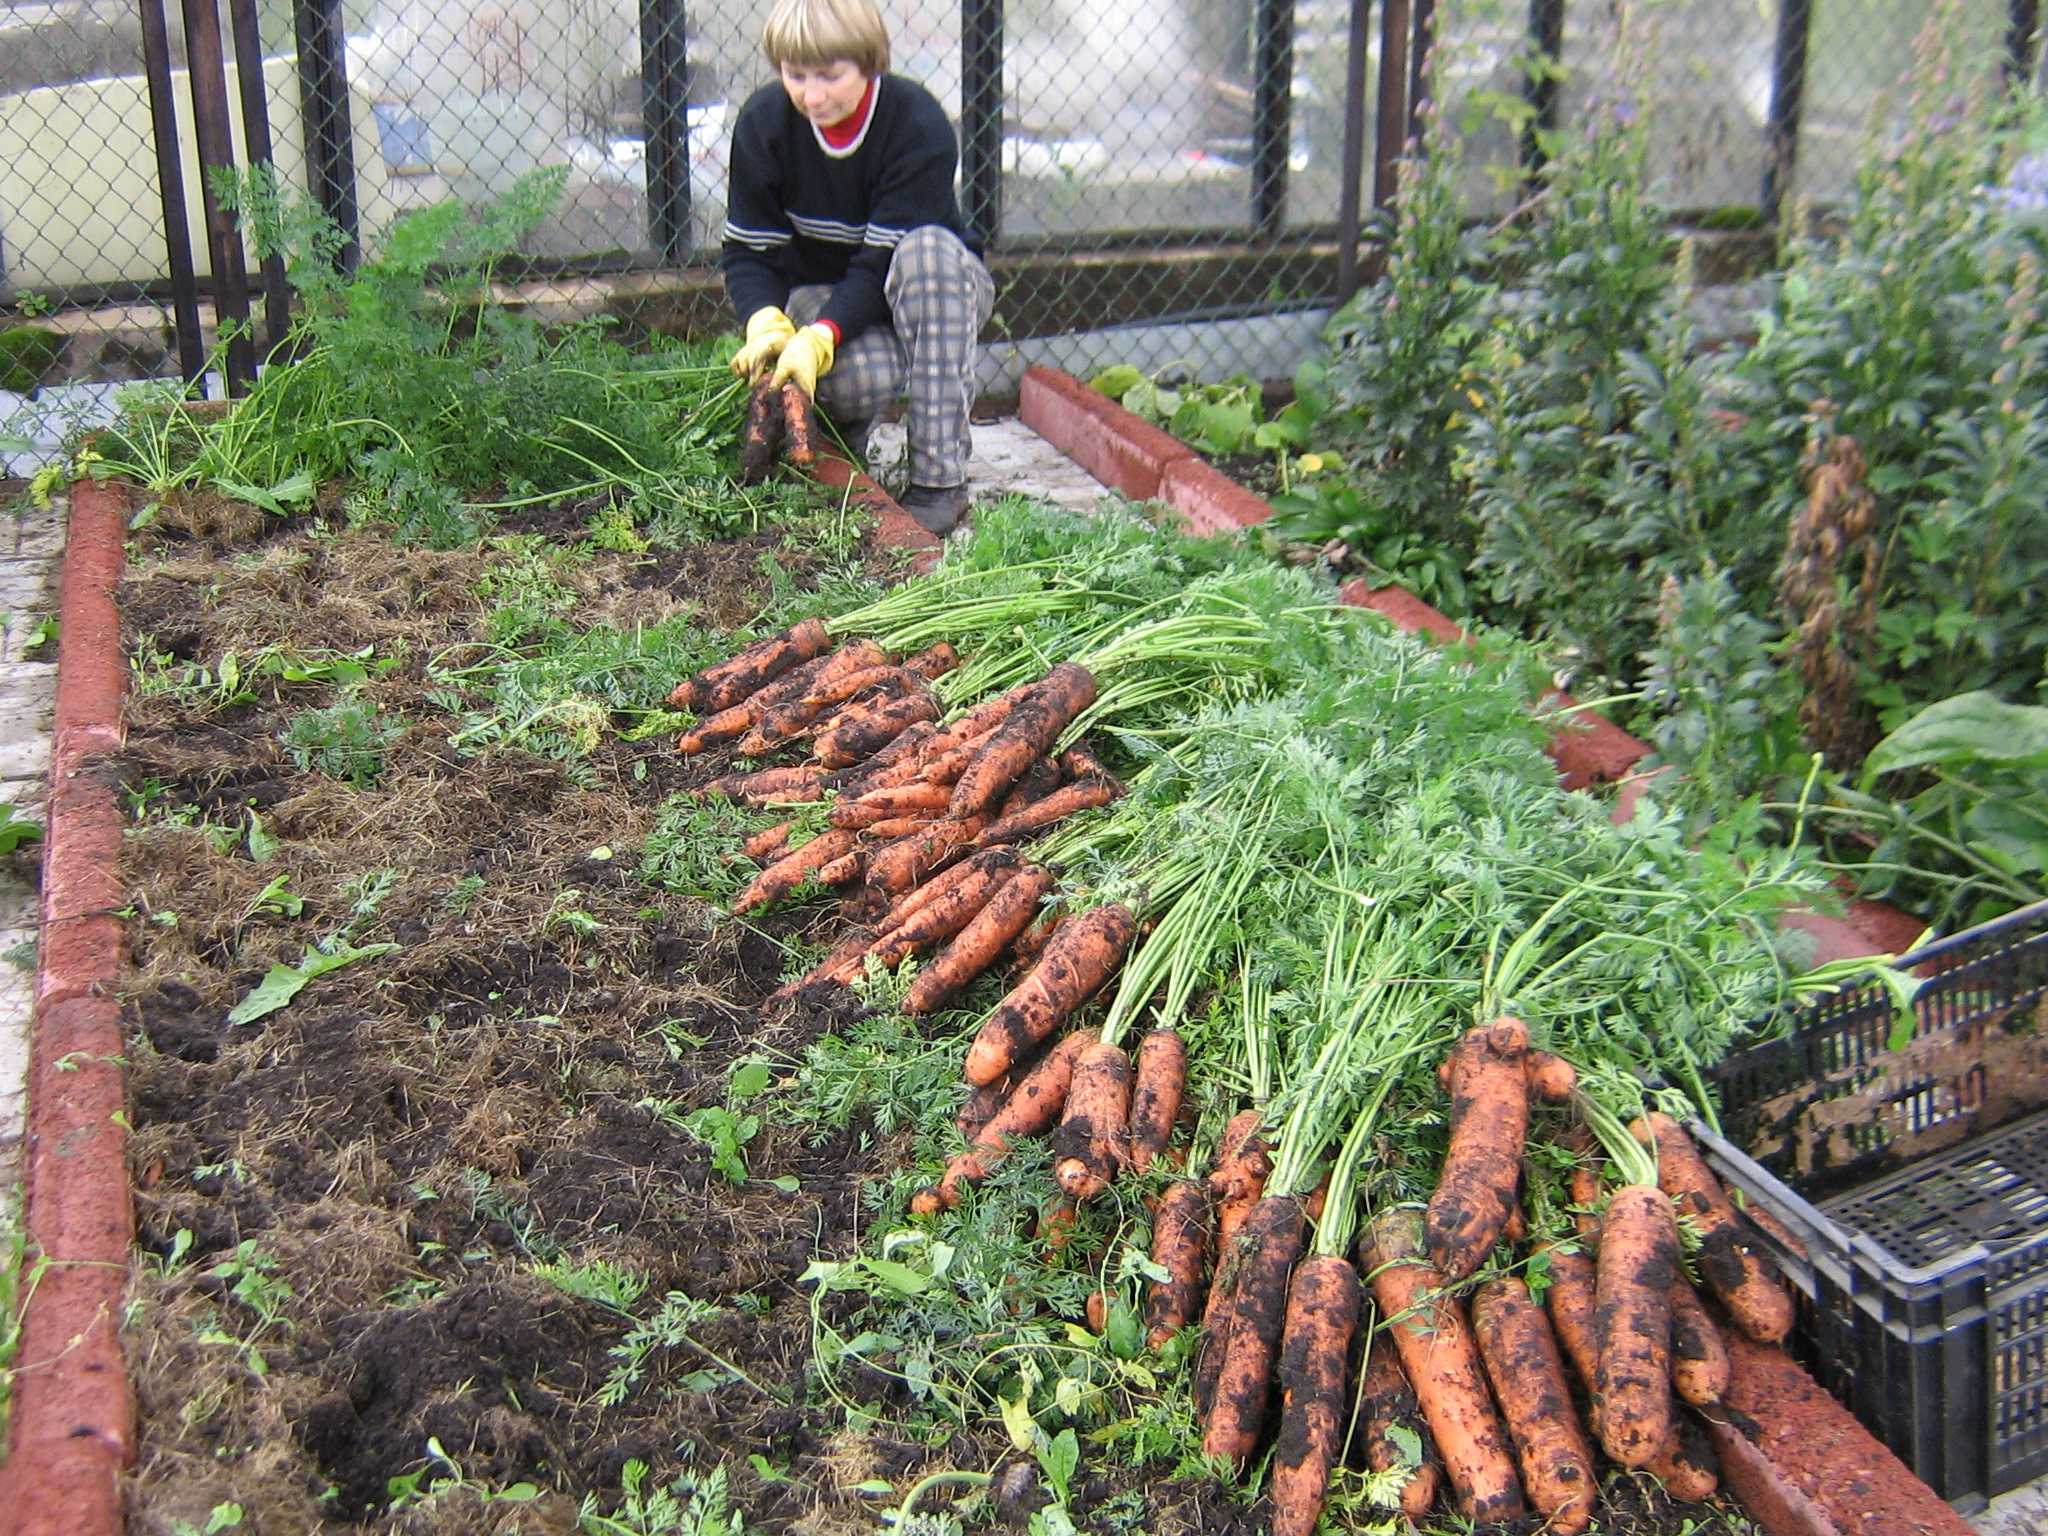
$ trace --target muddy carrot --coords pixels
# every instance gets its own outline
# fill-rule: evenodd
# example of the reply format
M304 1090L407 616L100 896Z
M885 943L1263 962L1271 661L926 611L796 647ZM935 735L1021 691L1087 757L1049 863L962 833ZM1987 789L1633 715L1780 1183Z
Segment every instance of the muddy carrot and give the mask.
M1143 1173L1167 1146L1178 1114L1185 1084L1187 1052L1184 1039L1173 1029L1158 1029L1148 1032L1139 1046L1130 1117L1130 1162L1134 1170Z
M1095 780L1083 780L1064 786L1020 809L1004 814L990 824L980 839L985 846L1023 841L1081 811L1108 804L1114 796L1109 786Z
M737 916L785 898L807 879L853 848L855 833L831 828L764 869L735 899L730 910Z
M1273 1511L1271 1536L1313 1536L1327 1495L1330 1472L1337 1457L1344 1414L1347 1364L1360 1310L1360 1289L1356 1272L1347 1258L1322 1253L1302 1261L1292 1279L1282 1333L1279 1376L1282 1393L1281 1423L1269 1483Z
M936 719L939 709L937 701L928 693L922 691L880 701L853 714L843 710L831 727L820 731L814 739L813 756L820 765L840 769L865 760L914 723Z
M1098 1040L1077 1062L1060 1126L1054 1140L1055 1176L1063 1191L1078 1202L1100 1195L1126 1161L1129 1107L1133 1072L1130 1057L1120 1046Z
M1599 1166L1591 1151L1583 1151L1570 1173L1568 1185L1574 1223L1581 1236L1591 1241L1597 1234L1602 1200Z
M743 484L759 484L772 473L787 430L786 417L782 414L779 393L764 378L752 391L742 432L739 457L740 479Z
M1055 882L1052 873L1041 865L1027 864L991 892L982 907L925 966L902 999L902 1010L913 1015L934 1012L991 966L1006 945L1028 926Z
M1751 1338L1768 1344L1782 1340L1790 1331L1796 1316L1792 1298L1765 1260L1748 1245L1742 1223L1720 1183L1681 1126L1662 1113L1651 1113L1634 1122L1630 1128L1636 1139L1657 1152L1660 1185L1701 1238L1697 1261L1702 1275L1738 1327Z
M1522 1483L1530 1502L1547 1517L1547 1529L1559 1536L1576 1536L1590 1524L1597 1492L1592 1449L1576 1417L1557 1342L1547 1319L1521 1279L1505 1277L1482 1283L1471 1300L1471 1322L1487 1375L1516 1450Z
M884 925L890 929L899 925L928 903L942 897L959 882L974 878L978 873L1016 869L1022 862L1013 850L987 850L955 864L905 893L888 907Z
M828 818L831 825L856 828L865 827L909 813L942 813L946 807L947 793L943 786L909 783L882 787L853 800L841 799L833 805Z
M930 681L957 668L961 659L955 647L943 640L905 659L901 664L904 669Z
M1530 1097L1546 1104L1557 1105L1568 1103L1577 1083L1577 1072L1571 1063L1561 1056L1546 1050L1530 1049L1525 1056L1524 1064Z
M1628 1467L1642 1467L1657 1453L1672 1432L1673 1416L1670 1370L1671 1333L1670 1290L1676 1274L1678 1242L1670 1199L1653 1185L1630 1184L1614 1191L1602 1223L1596 1260L1595 1333L1598 1361L1594 1392L1600 1405L1599 1434L1608 1456Z
M1116 794L1122 794L1122 785L1101 762L1087 741L1077 741L1059 755L1058 765L1064 777L1070 780L1094 779L1108 784Z
M794 803L820 799L831 785L830 773L816 766L805 765L769 768L746 773L724 775L705 784L699 794L716 794L743 804Z
M1260 1133L1262 1116L1258 1110L1244 1110L1231 1117L1220 1138L1216 1159L1207 1180L1217 1207L1219 1243L1228 1243L1253 1206L1263 1196L1265 1181L1272 1168L1271 1152Z
M1056 1256L1068 1246L1075 1236L1079 1223L1079 1213L1073 1201L1063 1197L1054 1200L1040 1212L1034 1226L1033 1236L1044 1244L1048 1260Z
M864 831L877 845L891 843L930 829L946 819L943 814L929 815L912 813L892 817L872 823Z
M1718 1405L1727 1391L1733 1366L1725 1340L1688 1280L1682 1274L1675 1279L1670 1292L1672 1328L1671 1370L1673 1386L1682 1400L1698 1408Z
M817 876L819 884L830 886L844 885L860 879L865 867L866 850L856 847L830 861L819 869Z
M1673 1498L1685 1503L1700 1503L1712 1498L1719 1486L1719 1461L1712 1442L1704 1427L1690 1415L1680 1415L1671 1440L1645 1468Z
M917 722L863 763L845 771L839 785L842 797L857 798L876 789L917 779L921 768L921 751L935 733L935 729L929 722Z
M874 938L872 930L858 927L809 971L779 988L763 1001L763 1011L774 1012L812 985L828 981L849 984L861 974L862 957Z
M1002 1075L1029 1046L1049 1035L1113 974L1128 948L1137 926L1131 912L1119 905L1109 903L1073 917L1059 927L1036 964L983 1023L967 1054L966 1075L970 1083L984 1083Z
M672 706L708 715L726 709L757 691L784 672L825 652L830 642L823 620L812 618L753 643L728 658L693 674L670 695Z
M964 1138L971 1142L1008 1098L1016 1085L1009 1076L995 1083L971 1090L956 1116L956 1127Z
M1027 971L1042 954L1052 935L1066 915L1062 908L1050 908L1012 942L1011 951L1013 965L1018 972Z
M1546 1263L1549 1281L1543 1296L1555 1337L1589 1395L1597 1382L1599 1357L1596 1326L1597 1280L1595 1263L1587 1253L1566 1245L1544 1244L1537 1253ZM1595 1398L1589 1421L1598 1437L1598 1403Z
M783 822L753 834L743 842L741 851L747 857L761 863L771 862L771 857L785 849L794 826L794 822Z
M1413 1212L1396 1210L1382 1215L1373 1225L1371 1237L1372 1288L1449 1477L1468 1518L1481 1524L1515 1518L1525 1507L1505 1434L1493 1407L1471 1332L1441 1273L1424 1259L1421 1223Z
M997 1160L1015 1141L1047 1131L1060 1117L1079 1055L1098 1038L1093 1030L1079 1030L1061 1040L1019 1082L1016 1090L976 1135L969 1148L951 1161L939 1183L918 1194L911 1209L922 1213L959 1204L965 1185L985 1180Z
M986 814L1034 760L1049 751L1069 724L1096 698L1096 685L1092 674L1079 664L1068 662L1053 666L1030 696L1017 704L1000 726L993 731L954 783L952 812L961 817Z
M1151 1257L1168 1278L1153 1281L1147 1295L1145 1311L1148 1347L1157 1350L1194 1317L1200 1295L1209 1239L1208 1202L1202 1187L1190 1180L1176 1179L1167 1185L1154 1212Z
M1033 679L983 701L939 732L933 743L934 755L941 754L981 741L1007 720L1011 712L1040 686L1041 679Z
M1494 1247L1514 1205L1528 1123L1528 1089L1523 1067L1528 1035L1520 1020L1506 1016L1467 1032L1453 1049L1451 1063L1450 1143L1439 1181L1429 1203L1425 1227L1428 1255L1448 1280L1458 1281L1472 1273Z
M1285 1321L1289 1278L1302 1249L1305 1222L1298 1200L1284 1194L1261 1198L1238 1235L1239 1256L1229 1330L1215 1384L1202 1444L1204 1452L1240 1468L1258 1443L1271 1397L1275 1365Z
M989 818L991 822L1019 813L1054 792L1060 785L1059 771L1050 759L1042 757L1033 760L1024 773L1003 797Z
M894 972L909 958L924 955L962 932L998 892L1025 875L1020 872L997 868L981 870L952 885L947 891L902 920L890 933L876 943L871 952L883 967Z
M1084 1312L1086 1326L1090 1332L1100 1335L1106 1331L1108 1320L1108 1298L1104 1291L1098 1289L1090 1292L1086 1300Z
M1425 1422L1392 1340L1383 1331L1369 1337L1361 1370L1353 1437L1361 1444L1368 1468L1381 1475L1406 1468L1408 1475L1399 1492L1400 1511L1412 1522L1421 1522L1434 1506L1442 1477ZM1423 1448L1419 1461L1414 1460L1395 1433L1398 1428Z
M785 455L789 462L801 468L809 468L815 461L816 415L812 397L791 381L782 385L780 403L785 421Z
M866 877L868 886L887 896L902 895L970 848L982 825L977 817L964 822L947 819L932 823L880 847L869 858Z

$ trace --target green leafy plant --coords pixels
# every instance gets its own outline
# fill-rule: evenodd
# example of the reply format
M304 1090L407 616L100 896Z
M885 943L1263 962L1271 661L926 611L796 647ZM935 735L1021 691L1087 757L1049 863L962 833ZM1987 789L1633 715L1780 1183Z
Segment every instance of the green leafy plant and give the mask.
M288 1005L306 985L324 975L362 960L387 953L398 947L391 942L357 947L333 941L328 947L309 947L298 966L272 965L254 989L230 1010L226 1022L237 1025L252 1022Z
M609 1512L603 1512L603 1502L595 1493L584 1498L578 1527L584 1536L747 1536L744 1516L731 1505L725 1468L719 1467L702 1476L683 1471L665 1487L648 1489L648 1466L639 1460L627 1460L621 1472L621 1498Z
M0 801L0 855L15 853L24 843L41 840L44 832L43 823L22 813L14 801Z
M383 771L385 754L403 733L402 725L382 719L380 706L373 700L359 695L344 698L330 706L300 711L291 717L279 739L300 770L318 772L350 783L361 790L374 784Z

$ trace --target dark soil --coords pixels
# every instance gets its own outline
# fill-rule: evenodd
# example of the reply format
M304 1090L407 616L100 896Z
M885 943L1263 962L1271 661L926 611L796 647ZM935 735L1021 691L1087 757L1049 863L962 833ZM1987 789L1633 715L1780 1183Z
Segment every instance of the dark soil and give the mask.
M728 768L723 753L683 761L666 735L630 743L609 732L584 759L457 750L433 667L488 638L484 554L409 549L207 502L170 506L138 547L120 595L129 652L218 666L283 643L400 659L363 686L399 731L369 788L299 768L279 739L294 714L333 702L331 685L264 679L244 690L162 686L163 666L141 666L118 771L136 818L124 855L130 961L124 983L139 1236L126 1341L143 1422L128 1507L136 1536L202 1529L217 1504L240 1503L246 1532L574 1532L586 1493L613 1508L629 1461L650 1467L648 1490L683 1472L722 1469L749 1532L864 1533L878 1528L872 1478L902 1489L930 1470L1012 1468L970 1523L1019 1530L1042 1495L998 1428L939 1442L901 1422L852 1417L817 1380L806 1266L858 1250L867 1189L893 1167L891 1138L864 1121L822 1136L765 1116L742 1185L723 1177L682 1117L723 1100L736 1058L796 1048L858 1012L849 993L765 1025L757 1008L806 945L838 936L837 914L813 904L744 923L640 877L639 855L664 796ZM577 624L654 624L682 613L718 631L752 619L769 601L768 554L799 587L816 576L810 557L766 535L637 556L596 553L574 574ZM1215 1479L1087 1455L1070 1506L1086 1531L1256 1533L1267 1518ZM318 977L278 1010L237 1024L229 1015L274 966L297 967L317 938L394 947ZM562 1276L606 1266L646 1282L624 1308L571 1293ZM1682 1524L1649 1493L1623 1501L1603 1528L1658 1534ZM584 513L542 509L528 529L573 541ZM877 1375L872 1400L901 1404L901 1382ZM486 1496L522 1482L538 1496L513 1505ZM633 1337L660 1310L678 1326Z

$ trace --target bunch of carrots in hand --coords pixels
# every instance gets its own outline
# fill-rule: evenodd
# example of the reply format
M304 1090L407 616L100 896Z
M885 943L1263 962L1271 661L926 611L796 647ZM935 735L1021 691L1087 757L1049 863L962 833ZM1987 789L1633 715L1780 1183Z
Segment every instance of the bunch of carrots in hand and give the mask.
M813 399L793 381L774 387L765 373L750 391L749 406L741 432L739 462L741 483L751 485L767 480L779 457L804 470L816 463L817 417Z

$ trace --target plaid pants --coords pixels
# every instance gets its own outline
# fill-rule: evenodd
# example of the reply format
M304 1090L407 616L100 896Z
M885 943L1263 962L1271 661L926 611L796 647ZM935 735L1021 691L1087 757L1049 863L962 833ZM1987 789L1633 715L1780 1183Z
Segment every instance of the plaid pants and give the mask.
M994 282L986 267L952 232L939 225L913 228L897 247L883 285L891 323L872 327L839 347L833 368L819 380L818 401L840 427L871 420L906 394L911 484L935 488L964 484L971 450L969 423L978 335L993 313ZM832 290L827 284L793 289L785 310L800 327L816 319Z

